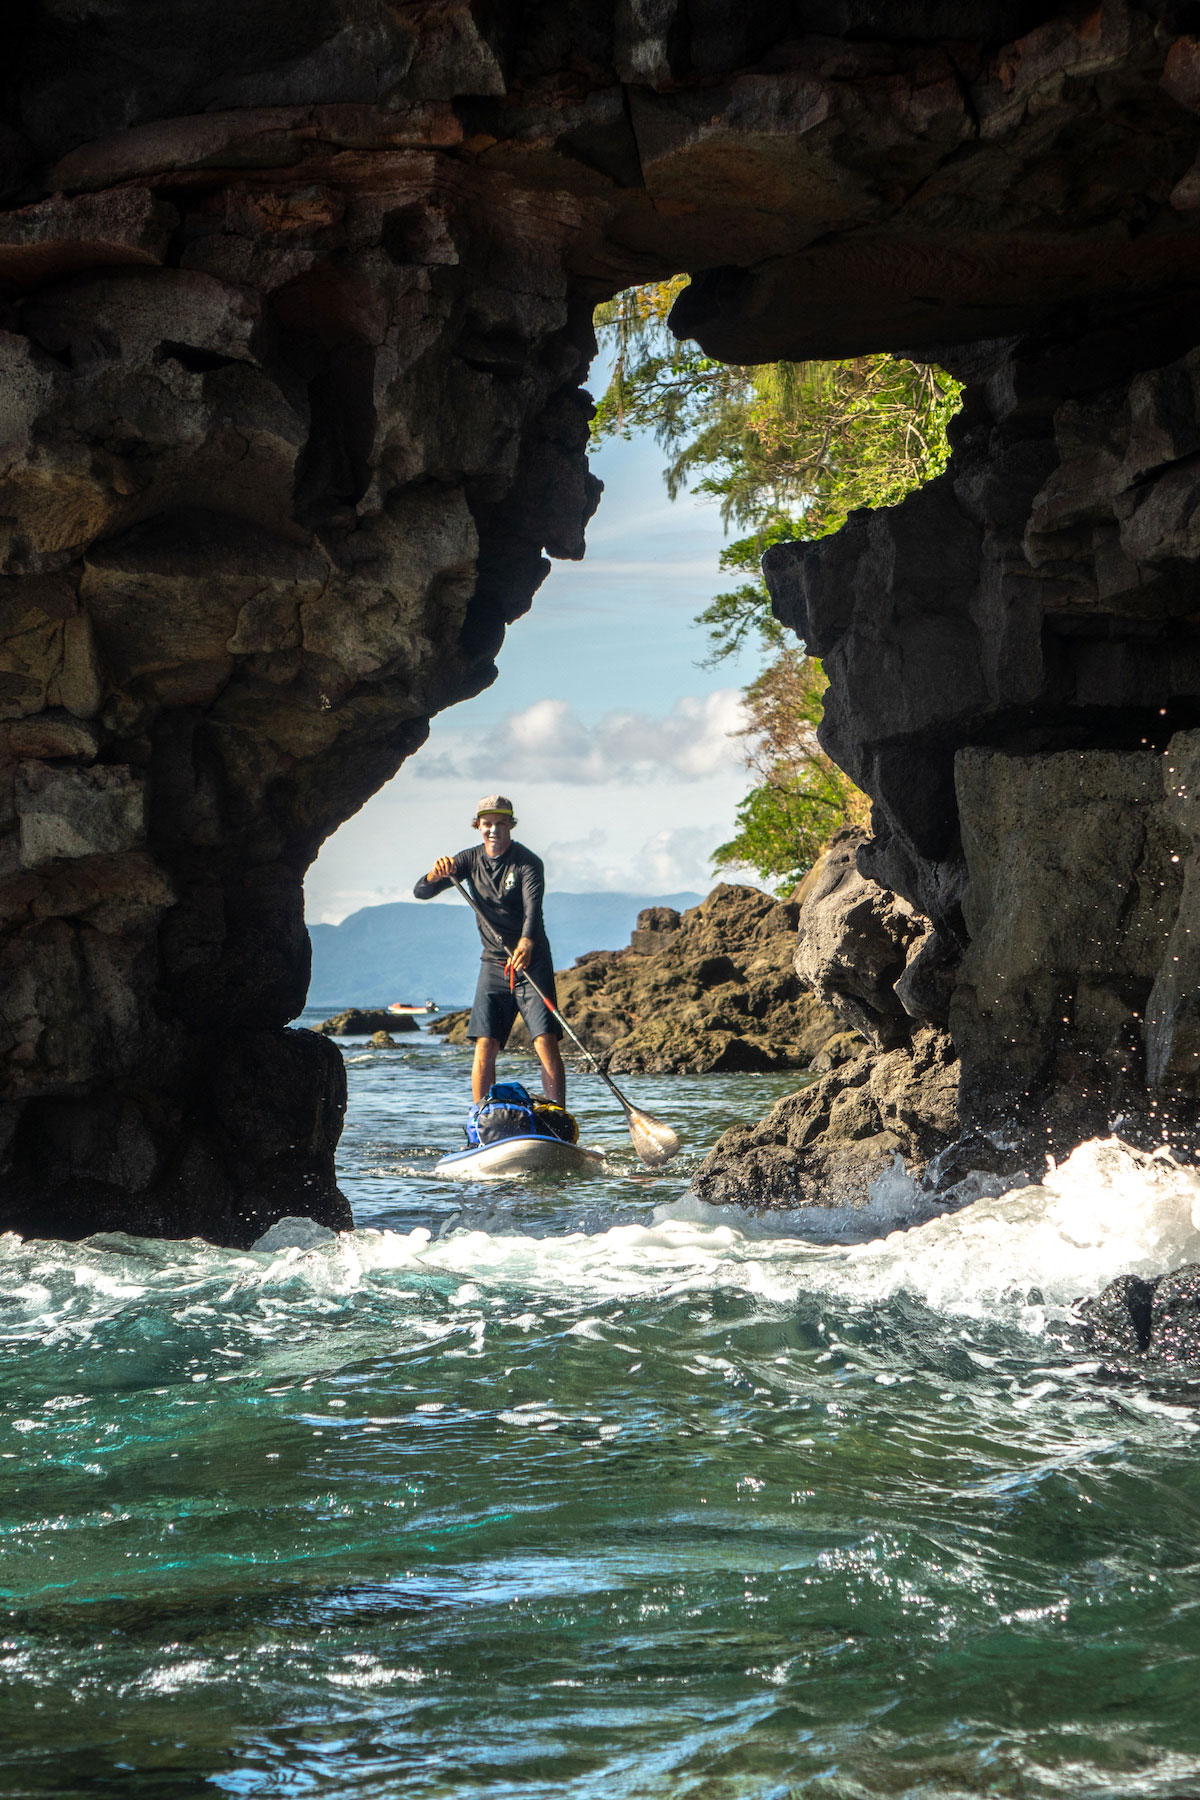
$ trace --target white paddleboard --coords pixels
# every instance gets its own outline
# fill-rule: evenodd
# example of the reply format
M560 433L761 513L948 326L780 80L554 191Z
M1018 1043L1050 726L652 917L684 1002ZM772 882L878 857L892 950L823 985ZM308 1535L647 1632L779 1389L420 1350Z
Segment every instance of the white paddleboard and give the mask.
M582 1173L600 1168L606 1160L602 1151L548 1137L528 1135L511 1137L488 1145L472 1147L443 1157L434 1167L434 1175L464 1178L483 1178L526 1173Z

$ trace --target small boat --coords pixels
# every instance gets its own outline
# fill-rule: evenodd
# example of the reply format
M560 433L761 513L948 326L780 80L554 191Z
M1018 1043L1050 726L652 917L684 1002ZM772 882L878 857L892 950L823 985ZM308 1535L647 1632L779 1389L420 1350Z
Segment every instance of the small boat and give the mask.
M387 1008L388 1012L395 1015L406 1015L434 1013L438 1011L437 1003L431 998L422 1004L399 1002L390 1003Z
M595 1171L605 1164L605 1155L600 1150L542 1135L518 1135L485 1145L477 1145L442 1157L432 1172L440 1176L463 1178L484 1178L529 1173L582 1173Z

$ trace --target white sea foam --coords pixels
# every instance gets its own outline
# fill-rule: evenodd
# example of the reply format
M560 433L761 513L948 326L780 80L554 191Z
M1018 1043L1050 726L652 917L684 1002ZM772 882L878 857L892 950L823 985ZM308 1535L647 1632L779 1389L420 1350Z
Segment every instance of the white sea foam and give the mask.
M421 1253L422 1262L474 1278L515 1278L534 1286L603 1293L674 1294L706 1287L739 1289L778 1303L805 1289L873 1302L905 1290L940 1311L1009 1317L1033 1327L1080 1297L1096 1294L1119 1273L1158 1274L1200 1258L1200 1171L1178 1165L1167 1153L1146 1154L1112 1138L1084 1144L1039 1184L976 1200L958 1211L897 1228L913 1211L911 1183L877 1187L869 1210L850 1217L850 1209L803 1209L790 1214L758 1214L732 1207L714 1208L692 1198L658 1208L650 1226L622 1225L588 1235L531 1240L507 1234L460 1232ZM865 1219L881 1227L872 1241L847 1245L828 1241L849 1227L859 1232Z
M936 1309L982 1314L1032 1308L1025 1322L1034 1323L1039 1306L1057 1312L1076 1298L1094 1295L1118 1274L1156 1275L1200 1258L1200 1170L1180 1166L1166 1152L1142 1153L1115 1139L1086 1142L1039 1184L975 1202L960 1212L852 1249L847 1256L854 1286L879 1299L902 1289L918 1295Z
M933 1309L979 1316L1004 1315L1034 1328L1076 1299L1097 1294L1118 1274L1159 1274L1200 1259L1200 1170L1182 1167L1167 1152L1143 1153L1114 1138L1087 1142L1037 1184L978 1199L960 1209L912 1223L914 1189L905 1177L875 1186L869 1208L808 1208L782 1214L750 1214L734 1207L710 1207L692 1197L661 1212L715 1228L724 1225L761 1242L777 1218L787 1235L800 1234L825 1243L863 1237L872 1225L883 1227L867 1241L850 1243L839 1258L815 1260L806 1272L806 1284L823 1292L839 1288L850 1298L877 1301L903 1291L925 1300Z
M331 1229L321 1226L307 1216L289 1215L279 1220L253 1244L252 1249L258 1253L271 1253L287 1248L308 1249L318 1244L332 1242L337 1234Z
M688 1200L658 1209L646 1223L608 1224L555 1236L525 1234L510 1215L492 1229L459 1229L434 1240L430 1233L363 1230L266 1254L217 1250L200 1242L168 1243L109 1236L70 1246L0 1238L0 1265L7 1273L0 1339L75 1344L121 1312L158 1309L181 1330L242 1332L255 1346L285 1340L300 1319L310 1337L347 1310L343 1302L368 1292L393 1313L396 1330L460 1330L466 1304L477 1311L498 1294L534 1306L555 1296L586 1305L617 1299L669 1299L724 1290L741 1293L771 1308L788 1307L804 1291L870 1304L907 1291L940 1312L1004 1317L1033 1328L1121 1273L1157 1274L1200 1258L1200 1172L1111 1140L1086 1143L1040 1184L977 1200L956 1213L897 1229L908 1203L899 1183L872 1203L881 1234L869 1243L814 1243L803 1236L808 1213L758 1215Z

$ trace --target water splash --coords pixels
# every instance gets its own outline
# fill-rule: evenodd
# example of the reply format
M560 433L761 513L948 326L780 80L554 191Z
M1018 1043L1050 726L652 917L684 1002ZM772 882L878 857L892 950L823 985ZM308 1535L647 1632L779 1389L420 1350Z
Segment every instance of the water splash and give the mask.
M1028 1326L1050 1313L1059 1313L1076 1298L1095 1295L1119 1274L1156 1275L1200 1259L1200 1171L1179 1165L1165 1150L1147 1155L1114 1138L1084 1143L1038 1184L976 1201L960 1212L850 1252L849 1263L856 1277L877 1299L902 1289L920 1296L934 1309L1009 1316L1015 1306Z
M939 1312L1003 1319L1033 1331L1121 1273L1157 1274L1200 1259L1200 1172L1109 1138L1083 1145L1039 1184L980 1199L950 1215L888 1230L909 1204L901 1191L878 1199L868 1215L880 1233L867 1243L812 1242L808 1232L862 1231L862 1213L758 1213L683 1199L655 1206L644 1223L594 1210L579 1229L563 1229L563 1218L519 1223L511 1200L436 1237L424 1226L405 1232L369 1229L339 1235L285 1231L255 1252L223 1251L196 1241L181 1245L104 1235L75 1246L0 1238L0 1265L6 1273L0 1342L74 1347L129 1312L157 1319L159 1341L199 1334L261 1349L304 1324L306 1340L355 1301L398 1326L465 1285L537 1299L666 1301L728 1291L780 1309L805 1291L862 1305L907 1292Z

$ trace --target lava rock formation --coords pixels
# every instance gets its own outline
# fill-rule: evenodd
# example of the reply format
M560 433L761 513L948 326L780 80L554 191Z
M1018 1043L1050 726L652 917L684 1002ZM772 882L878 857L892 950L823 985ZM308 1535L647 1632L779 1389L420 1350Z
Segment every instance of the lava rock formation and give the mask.
M579 557L599 488L585 466L593 304L633 282L698 270L674 318L713 355L744 361L906 348L936 358L970 382L952 467L938 484L820 546L778 547L769 570L778 609L828 661L830 748L877 800L876 838L861 865L933 923L906 1001L960 1050L968 1120L1086 1086L1099 1113L1151 1089L1187 1111L1196 1052L1188 941L1194 899L1186 765L1200 720L1193 529L1200 419L1192 377L1200 251L1200 52L1187 7L1106 0L1090 13L1020 0L795 0L619 0L530 7L506 0L251 0L239 8L110 0L101 12L45 0L26 9L7 62L0 112L0 422L0 1093L2 1224L48 1234L115 1228L251 1243L282 1213L347 1223L332 1169L344 1091L335 1046L285 1027L303 1003L308 966L300 881L320 843L423 742L433 712L486 686L506 627L527 608L551 556ZM1020 792L1030 809L1072 800L1069 892L1053 860L1053 822L1029 820L1005 871L994 860ZM1040 898L1022 946L1009 896L1024 872Z

